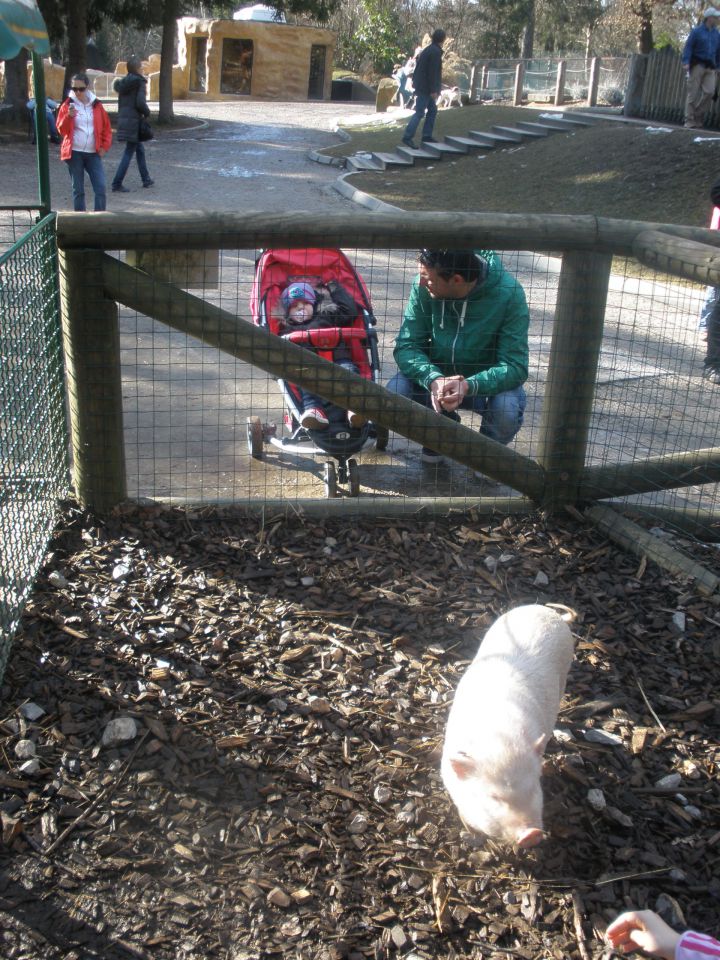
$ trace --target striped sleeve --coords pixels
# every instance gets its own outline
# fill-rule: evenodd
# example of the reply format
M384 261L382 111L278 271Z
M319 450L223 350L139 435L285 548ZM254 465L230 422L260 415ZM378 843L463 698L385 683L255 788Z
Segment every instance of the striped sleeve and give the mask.
M712 937L704 934L689 930L683 934L676 948L675 960L720 960L720 942Z

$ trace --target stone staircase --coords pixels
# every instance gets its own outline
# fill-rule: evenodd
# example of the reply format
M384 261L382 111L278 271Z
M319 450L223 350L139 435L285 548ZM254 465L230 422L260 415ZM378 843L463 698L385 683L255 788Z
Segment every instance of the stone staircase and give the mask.
M520 121L514 126L495 125L488 131L469 131L466 136L450 135L435 143L425 143L417 149L400 144L393 153L375 152L351 156L346 159L346 169L351 172L378 171L394 168L435 163L446 157L455 157L473 152L484 153L495 149L537 140L559 132L572 132L594 124L598 118L592 117L564 117L560 119L544 119L540 121Z

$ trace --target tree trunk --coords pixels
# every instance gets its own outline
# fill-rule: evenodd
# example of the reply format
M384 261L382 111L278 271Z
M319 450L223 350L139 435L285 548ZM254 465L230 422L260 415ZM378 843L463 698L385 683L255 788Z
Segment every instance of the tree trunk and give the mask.
M644 0L639 5L637 9L637 14L639 19L637 44L638 48L638 53L646 55L652 52L654 44L653 33L653 17L652 4L648 0Z
M67 0L66 7L67 48L68 52L65 75L65 90L69 89L71 77L77 72L85 70L86 62L87 28L87 0Z
M173 104L173 66L176 42L177 14L177 0L164 0L163 7L160 75L159 80L159 102L158 123L170 123L174 117Z
M28 117L26 106L28 98L28 73L27 69L28 55L27 50L23 48L17 56L10 60L5 61L5 87L4 104L11 104L13 120L21 122Z
M529 0L527 11L527 22L523 33L521 49L521 58L524 60L529 60L533 58L535 23L535 0Z

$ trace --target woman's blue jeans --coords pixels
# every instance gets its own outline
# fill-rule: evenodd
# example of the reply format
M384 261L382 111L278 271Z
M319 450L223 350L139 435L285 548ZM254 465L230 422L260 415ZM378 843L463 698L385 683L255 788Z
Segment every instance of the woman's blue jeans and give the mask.
M102 158L96 153L91 153L73 150L70 159L66 161L72 182L73 202L74 211L86 211L85 192L85 171L89 175L94 194L94 208L95 212L106 210L106 182Z
M508 444L516 435L522 426L526 400L524 387L520 386L493 396L466 396L459 409L473 410L481 415L481 434L504 445ZM427 407L432 408L430 392L398 372L387 384L388 391L408 398ZM453 414L443 414L454 418Z
M128 169L133 156L136 155L138 168L143 184L148 183L151 179L146 162L145 149L143 143L136 141L128 141L125 146L125 150L118 167L113 178L112 185L115 188L121 186Z

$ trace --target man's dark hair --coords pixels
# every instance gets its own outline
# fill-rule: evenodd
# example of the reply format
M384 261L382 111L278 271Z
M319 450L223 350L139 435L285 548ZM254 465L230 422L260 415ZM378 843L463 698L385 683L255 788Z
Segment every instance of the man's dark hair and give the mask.
M428 268L435 269L440 277L447 280L456 275L460 275L467 282L476 281L485 275L484 266L473 250L469 249L464 250L434 249L423 248L418 255L418 262Z
M443 29L439 28L432 33L431 42L435 44L439 44L444 42L447 35Z

